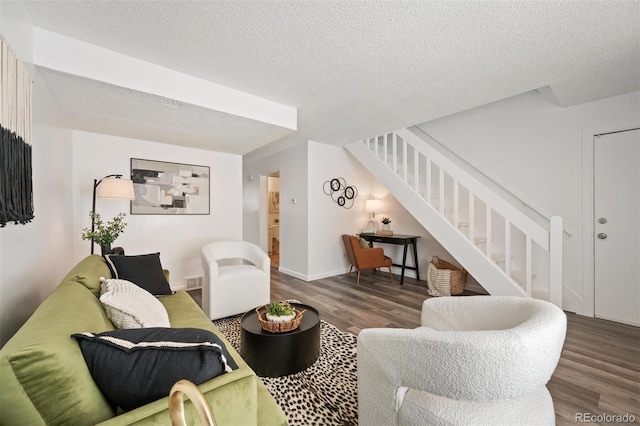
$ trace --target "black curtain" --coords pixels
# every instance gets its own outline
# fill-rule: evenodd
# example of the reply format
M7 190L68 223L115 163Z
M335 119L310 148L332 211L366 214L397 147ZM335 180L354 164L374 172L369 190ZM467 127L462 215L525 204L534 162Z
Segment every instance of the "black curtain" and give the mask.
M12 221L17 224L25 224L31 221L34 217L32 175L32 147L16 134L0 125L1 134L0 147L0 227L4 227L7 223Z

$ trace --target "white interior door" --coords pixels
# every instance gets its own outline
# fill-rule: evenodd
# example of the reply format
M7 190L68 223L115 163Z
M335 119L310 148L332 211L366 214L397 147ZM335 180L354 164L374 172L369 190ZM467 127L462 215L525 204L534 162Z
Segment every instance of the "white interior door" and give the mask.
M640 326L640 129L597 136L594 139L594 193L595 233L594 237L595 257L595 317Z

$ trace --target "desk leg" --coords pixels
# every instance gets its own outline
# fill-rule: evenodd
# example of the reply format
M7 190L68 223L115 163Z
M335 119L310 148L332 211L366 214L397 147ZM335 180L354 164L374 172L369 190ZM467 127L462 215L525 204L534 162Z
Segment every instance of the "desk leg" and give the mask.
M403 285L403 283L405 272L406 261L408 244L406 243L404 244L403 255L402 265L401 274L400 285Z
M414 239L412 242L413 246L415 271L416 271L416 280L419 280L419 269L418 264L417 245L417 241Z

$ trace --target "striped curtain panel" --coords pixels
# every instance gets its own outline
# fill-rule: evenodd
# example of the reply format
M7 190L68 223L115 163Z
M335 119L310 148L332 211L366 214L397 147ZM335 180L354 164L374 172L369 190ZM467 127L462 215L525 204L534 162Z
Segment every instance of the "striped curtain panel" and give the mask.
M32 110L31 99L32 81L26 69L11 50L5 41L0 38L0 74L1 78L0 93L0 226L4 227L9 221L18 224L26 224L34 218L32 176L32 165L31 126Z

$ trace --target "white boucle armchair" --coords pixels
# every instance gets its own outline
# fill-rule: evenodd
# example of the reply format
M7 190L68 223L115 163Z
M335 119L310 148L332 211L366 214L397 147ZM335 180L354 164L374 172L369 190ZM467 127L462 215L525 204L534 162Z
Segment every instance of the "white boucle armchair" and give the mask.
M202 299L203 309L210 319L217 319L246 312L255 308L269 303L270 295L270 259L267 254L256 245L245 241L217 241L205 245L202 249L202 265L205 272L202 293Z
M522 297L473 296L426 299L422 307L421 326L414 329L363 329L357 338L359 425L529 425L556 424L552 398L546 386L558 363L566 333L566 316L562 310L548 302Z

